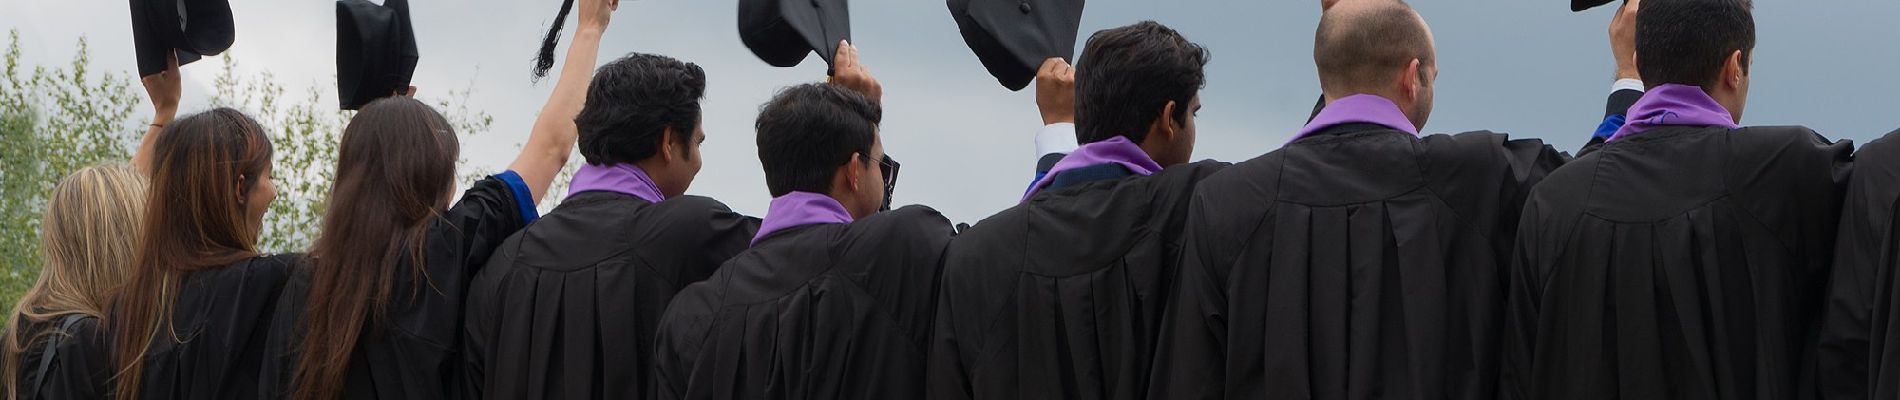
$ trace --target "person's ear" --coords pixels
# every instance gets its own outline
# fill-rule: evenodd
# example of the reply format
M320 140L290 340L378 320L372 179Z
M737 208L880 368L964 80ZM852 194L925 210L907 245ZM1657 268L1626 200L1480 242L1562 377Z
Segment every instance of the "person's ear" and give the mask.
M1725 61L1724 64L1721 84L1731 89L1738 89L1742 86L1742 81L1746 76L1746 61L1741 50L1734 50Z
M1172 140L1176 133L1176 111L1179 106L1175 101L1169 100L1163 107L1155 120L1155 124L1150 130L1150 135L1151 139L1157 133L1163 135L1159 139L1168 140Z
M854 152L851 157L851 161L847 163L847 173L844 174L847 180L848 186L853 192L859 192L860 188L861 174L858 172L861 170L864 157L861 153Z
M1408 102L1416 102L1420 95L1420 91L1423 83L1422 72L1422 65L1419 59L1413 58L1401 72L1398 81L1399 87L1401 93Z
M248 199L246 187L244 186L244 182L247 181L247 175L240 174L235 183L236 190L234 192L239 204L244 206Z
M674 147L680 144L675 136L675 128L672 126L666 126L661 133L662 137L658 151L662 156L661 160L671 164L677 155Z

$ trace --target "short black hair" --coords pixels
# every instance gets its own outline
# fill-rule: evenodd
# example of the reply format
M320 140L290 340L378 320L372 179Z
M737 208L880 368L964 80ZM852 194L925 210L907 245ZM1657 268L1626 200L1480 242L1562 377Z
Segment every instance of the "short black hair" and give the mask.
M652 157L660 151L661 135L669 127L673 128L675 139L682 143L690 143L701 112L700 100L705 96L706 74L699 66L662 55L632 53L599 68L589 86L585 104L575 119L578 132L578 148L587 163L597 165L637 162Z
M1341 93L1373 92L1390 86L1397 77L1393 72L1406 67L1414 58L1426 66L1434 62L1434 50L1428 38L1430 34L1419 14L1403 1L1391 1L1336 8L1325 13L1317 29L1314 46L1314 58L1322 86ZM1421 66L1419 73L1423 74L1427 71Z
M870 157L882 111L880 105L854 91L828 84L811 83L784 88L762 107L756 122L758 152L771 196L778 197L794 191L828 194L836 167L849 162L853 152Z
M1188 40L1173 29L1153 21L1144 21L1131 25L1099 31L1090 37L1076 67L1076 110L1077 140L1082 143L1094 143L1121 135L1138 144L1144 141L1149 126L1159 117L1160 110L1170 101L1176 102L1175 119L1184 119L1188 112L1188 104L1205 84L1204 68L1211 56L1208 50Z
M1662 84L1705 86L1716 83L1720 78L1720 71L1730 53L1740 50L1745 73L1756 39L1751 0L1652 0L1644 2L1638 12L1636 40L1638 69L1646 85L1652 88Z

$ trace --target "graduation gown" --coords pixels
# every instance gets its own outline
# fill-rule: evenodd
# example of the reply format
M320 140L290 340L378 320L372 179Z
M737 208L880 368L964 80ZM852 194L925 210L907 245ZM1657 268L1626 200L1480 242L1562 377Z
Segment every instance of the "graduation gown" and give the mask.
M952 226L937 211L921 206L910 206L866 217L849 224L811 224L772 233L720 267L710 278L681 290L663 316L655 345L654 374L656 399L907 399L923 396L925 359L942 254L952 235Z
M1525 206L1509 275L1502 394L1512 399L1792 399L1809 390L1802 375L1810 368L1844 182L1851 168L1851 143L1834 143L1802 127L1717 127L1665 126L1613 141L1556 171L1534 190Z
M1900 399L1900 326L1893 323L1900 314L1900 293L1895 292L1900 283L1900 236L1895 233L1895 205L1900 203L1900 130L1862 146L1855 158L1854 173L1846 189L1829 292L1817 355L1820 387L1824 399Z
M722 263L746 248L759 225L759 220L732 212L726 205L710 198L686 196L653 203L626 194L597 191L576 194L534 225L507 240L476 279L468 300L465 372L472 390L467 398L528 399L636 399L645 397L650 379L653 338L662 312L675 294L688 284L705 280Z
M1513 140L1503 134L1480 132L1420 137L1381 125L1354 123L1326 127L1277 150L1227 169L1205 180L1190 206L1178 289L1170 306L1154 363L1153 398L1488 399L1495 389L1497 344L1503 300L1502 269L1508 258L1518 207L1533 186L1568 157L1535 139Z
M383 320L366 323L353 351L342 397L350 399L429 399L460 398L460 379L463 302L469 282L503 240L524 226L531 210L521 207L528 197L525 187L516 188L491 176L473 184L458 201L431 223L424 242L424 273L415 275L414 259L402 258L391 271L393 285ZM286 287L276 322L272 324L270 349L273 361L265 365L267 381L255 395L265 399L288 396L303 333L302 320L311 277L309 268L299 268L293 281Z
M258 397L262 369L268 362L266 344L272 324L279 316L275 313L281 293L299 254L253 257L226 267L187 273L177 285L178 293L171 315L170 329L159 328L145 354L139 399L147 400L170 399L253 399Z
M1181 231L1194 187L1227 164L1204 161L1165 168L1153 175L1100 179L1061 186L1059 181L1023 203L988 218L960 234L947 251L929 371L928 397L947 399L1110 399L1140 398L1146 386L1148 362L1179 253Z
M42 399L104 399L111 388L111 375L116 372L109 349L110 337L105 334L97 317L81 314L68 314L59 318L45 321L22 321L23 337L37 340L26 343L19 356L15 383L17 399L23 400Z

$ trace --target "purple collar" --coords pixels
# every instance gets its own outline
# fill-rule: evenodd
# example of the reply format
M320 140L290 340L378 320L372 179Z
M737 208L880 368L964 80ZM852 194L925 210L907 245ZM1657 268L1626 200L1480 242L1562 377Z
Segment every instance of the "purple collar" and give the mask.
M814 224L848 224L854 220L840 202L824 194L794 191L775 198L769 203L768 211L751 243L756 244L762 239L776 232L800 226Z
M1646 91L1639 100L1629 108L1627 122L1607 140L1612 141L1663 126L1716 126L1734 129L1739 127L1730 113L1699 87L1679 84L1663 84Z
M1117 136L1109 139L1083 145L1064 157L1041 178L1035 182L1021 200L1026 201L1044 187L1051 183L1059 173L1070 170L1104 164L1118 164L1136 175L1147 176L1163 169L1137 145L1124 136Z
M1332 126L1354 123L1371 123L1406 132L1416 136L1419 132L1406 115L1390 100L1376 95L1366 94L1355 94L1327 103L1315 117L1288 141L1290 143Z
M570 183L568 196L589 191L604 191L624 194L636 197L652 203L659 203L666 198L658 187L642 169L634 165L625 163L618 163L605 166L590 164L584 164L577 169Z

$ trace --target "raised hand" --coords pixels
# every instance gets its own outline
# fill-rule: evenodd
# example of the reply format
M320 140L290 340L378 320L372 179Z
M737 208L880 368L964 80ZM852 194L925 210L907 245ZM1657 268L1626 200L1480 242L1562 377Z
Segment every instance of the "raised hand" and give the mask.
M1047 59L1038 70L1036 81L1036 100L1044 125L1075 122L1075 69L1060 57Z
M132 156L131 165L135 170L145 173L150 173L149 164L150 152L164 126L170 123L176 116L182 95L182 80L179 64L174 53L168 56L167 68L162 72L140 79L154 107L154 116L138 148Z
M841 41L833 65L834 72L829 83L859 92L873 102L881 104L882 86L859 59L857 48L846 41Z
M1611 48L1614 54L1616 65L1616 79L1641 79L1637 65L1635 45L1637 15L1641 0L1627 0L1612 19L1609 29Z
M584 29L604 30L610 23L612 15L617 9L620 0L583 0L579 12L579 28Z

